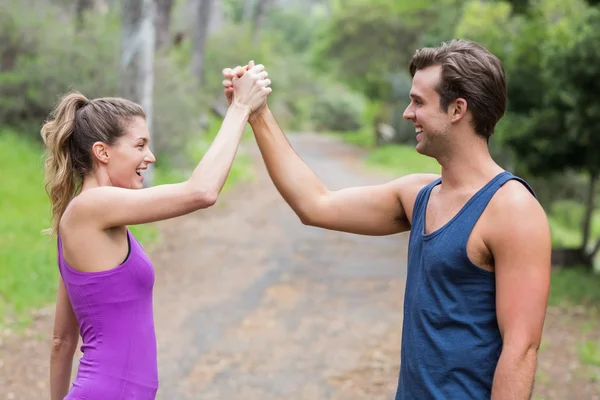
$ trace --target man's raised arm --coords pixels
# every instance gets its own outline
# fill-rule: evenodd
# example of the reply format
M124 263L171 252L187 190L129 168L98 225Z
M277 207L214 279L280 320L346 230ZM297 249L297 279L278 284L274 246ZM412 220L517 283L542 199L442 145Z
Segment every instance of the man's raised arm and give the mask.
M304 224L334 230L367 235L384 235L397 233L408 230L410 226L401 199L401 193L418 185L422 186L436 177L432 175L411 175L381 185L354 187L331 192L294 150L289 143L268 107L264 106L253 115L250 122L269 174L277 189L284 199L292 208Z

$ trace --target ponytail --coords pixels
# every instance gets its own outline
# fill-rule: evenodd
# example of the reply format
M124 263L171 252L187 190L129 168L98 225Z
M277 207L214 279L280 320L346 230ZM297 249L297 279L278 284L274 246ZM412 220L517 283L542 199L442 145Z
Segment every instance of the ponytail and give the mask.
M57 234L59 222L67 206L81 187L81 177L74 168L70 147L70 141L75 129L75 120L77 111L88 102L87 98L78 92L73 92L63 96L41 129L41 135L46 147L45 162L45 187L52 204L52 225L51 234Z

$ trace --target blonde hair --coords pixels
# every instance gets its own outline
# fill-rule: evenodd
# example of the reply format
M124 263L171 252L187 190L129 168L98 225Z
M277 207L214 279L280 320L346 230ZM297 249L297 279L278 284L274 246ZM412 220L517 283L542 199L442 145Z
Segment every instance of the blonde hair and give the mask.
M68 204L79 192L84 176L93 170L93 160L91 152L93 144L99 141L111 145L115 143L118 138L124 135L127 122L136 117L146 118L142 107L128 100L120 98L101 98L90 100L77 91L73 91L64 95L59 101L41 128L41 135L46 147L45 156L45 186L52 205L52 226L51 233L56 235L60 220Z

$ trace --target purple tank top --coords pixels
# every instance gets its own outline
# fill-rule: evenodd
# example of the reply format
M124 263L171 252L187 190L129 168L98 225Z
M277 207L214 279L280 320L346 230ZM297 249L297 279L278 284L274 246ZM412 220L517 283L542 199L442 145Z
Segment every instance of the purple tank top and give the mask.
M79 322L83 356L80 360L77 376L65 400L110 400L155 400L158 386L157 351L153 314L153 300L154 270L151 262L131 232L127 230L130 251L125 261L120 265L110 270L90 273L75 270L66 263L63 257L61 240L58 236L58 265L76 317Z

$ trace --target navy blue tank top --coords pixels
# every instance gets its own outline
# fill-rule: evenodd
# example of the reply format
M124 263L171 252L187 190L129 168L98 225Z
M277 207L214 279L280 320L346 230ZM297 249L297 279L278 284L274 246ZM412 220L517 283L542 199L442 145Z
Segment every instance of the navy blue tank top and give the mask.
M474 226L495 193L503 184L512 179L520 181L533 193L533 189L523 180L505 171L496 176L477 192L452 219L438 230L425 234L425 215L427 205L432 189L441 182L441 177L422 189L416 199L413 212L408 253L408 273L405 293L400 374L396 400L463 400L490 399L494 373L502 348L502 340L496 317L496 307L495 274L475 266L467 256L467 242Z

